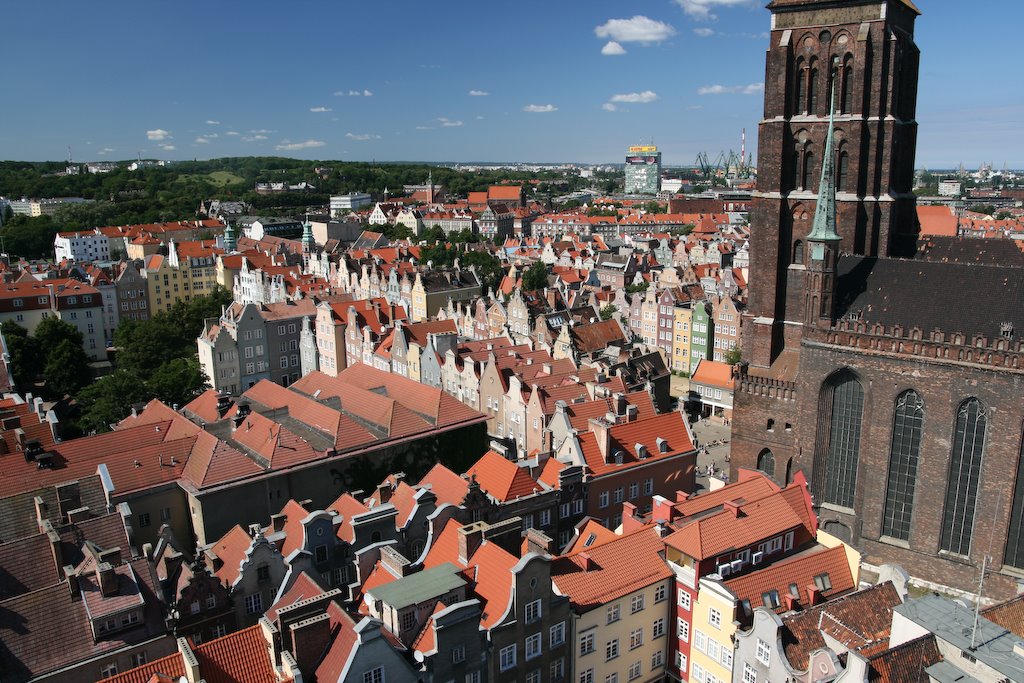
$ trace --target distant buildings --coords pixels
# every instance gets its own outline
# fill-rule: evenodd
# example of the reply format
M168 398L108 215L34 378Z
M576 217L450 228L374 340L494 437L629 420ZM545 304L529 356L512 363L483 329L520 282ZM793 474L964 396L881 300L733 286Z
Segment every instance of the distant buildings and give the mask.
M656 146L631 146L625 160L625 193L630 194L657 194L660 188L662 164L661 155Z
M46 215L53 215L61 206L66 205L85 203L91 201L78 197L61 197L59 198L29 199L24 198L20 200L10 200L9 205L15 215L23 215L32 217L36 217Z
M370 194L364 193L354 192L342 195L332 195L330 198L330 210L332 218L338 218L349 212L368 206L372 203L372 198Z

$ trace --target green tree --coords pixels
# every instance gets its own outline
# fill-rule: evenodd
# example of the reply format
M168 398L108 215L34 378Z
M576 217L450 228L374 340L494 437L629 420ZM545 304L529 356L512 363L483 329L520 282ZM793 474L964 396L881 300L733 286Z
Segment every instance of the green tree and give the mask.
M723 357L724 361L729 365L735 365L740 362L742 358L740 347L734 347L724 352Z
M602 321L606 321L612 319L613 315L619 310L614 304L608 304L600 309L600 317Z
M41 373L44 361L38 342L29 335L26 329L9 320L3 322L0 328L4 336L10 357L10 364L12 369L14 383L23 392L27 390Z
M35 329L33 336L42 352L48 357L52 351L58 347L62 341L67 341L81 349L83 343L83 335L76 327L60 319L48 317L40 322Z
M92 378L88 357L80 344L76 344L64 338L54 347L48 349L46 355L46 363L43 370L46 392L51 398L59 398L65 396L77 394L81 389L89 384Z
M146 387L135 374L121 369L99 379L82 390L76 398L81 408L81 414L78 420L79 427L85 431L106 432L110 425L119 421L129 414L133 404L147 400L151 398Z
M522 274L522 289L526 291L530 291L542 289L548 287L548 273L546 265L540 261L536 261Z
M197 358L175 358L163 364L153 372L146 383L147 393L169 405L185 405L194 399L206 388L208 381L201 369Z

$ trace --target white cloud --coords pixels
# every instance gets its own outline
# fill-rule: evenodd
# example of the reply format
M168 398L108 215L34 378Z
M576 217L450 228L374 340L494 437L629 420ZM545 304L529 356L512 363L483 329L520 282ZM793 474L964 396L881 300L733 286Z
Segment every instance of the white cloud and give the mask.
M659 43L674 35L677 31L670 25L641 15L637 15L629 19L612 19L594 29L598 38L607 38L617 42Z
M310 139L302 142L295 142L293 143L287 140L283 140L281 143L275 146L275 150L286 151L294 151L322 147L327 144L323 141L314 140Z
M700 37L710 37L716 34L715 30L705 27L701 27L693 29L694 34Z
M347 94L349 96L357 97L361 96L366 97L372 97L374 93L367 89L361 90L350 90L346 92L342 91L338 91L334 92L334 96L343 96Z
M534 113L546 113L558 111L557 107L551 104L540 105L534 104L530 104L523 107L523 112Z
M432 130L433 128L432 126L420 125L415 126L416 130Z
M157 146L166 151L172 151L176 149L175 145L171 144L161 144Z
M250 136L244 136L239 139L244 142L250 142L266 140L268 139L266 135L258 134Z
M346 138L357 141L364 141L371 140L380 139L380 135L370 134L368 133L356 134L349 132L345 134Z
M602 47L601 54L607 56L616 56L626 54L626 51L621 44L615 41L610 41Z
M112 152L117 151L113 148L105 147L97 152L98 155L105 155Z
M718 84L702 87L698 89L698 95L704 95L738 94L749 95L754 95L764 92L764 83L754 83L756 84L729 86Z
M315 113L322 113L334 111L331 108L323 106L318 106L316 107L311 107L308 111Z
M611 102L618 103L648 103L656 101L658 97L656 93L647 89L647 91L612 95Z
M755 6L757 0L674 0L675 4L679 5L687 15L699 20L716 19L717 17L712 10L716 7L749 6Z
M603 110L612 112L617 111L617 106L609 101L608 103L601 104Z
M224 134L227 136L239 136L240 134L236 131L228 131Z
M336 91L332 94L337 97L346 95L344 91Z
M258 129L254 130L250 130L250 133L257 134L267 134L275 132L274 130L262 129Z
M217 120L206 120L206 124L209 125L220 125L221 122Z
M147 130L146 135L149 140L158 141L170 138L172 134L168 131L159 128L154 130Z
M373 92L369 90L363 90L362 95L366 97L370 97L373 96Z
M490 93L486 91L480 90L470 90L468 94L475 97L487 97Z
M484 120L485 118L485 117L481 115L477 115L475 118L477 119L475 120Z
M445 117L439 117L438 120L441 123L442 127L459 127L463 126L463 121L459 120L452 120Z
M210 141L206 138L202 136L198 136L194 141L194 143L199 144L209 144Z

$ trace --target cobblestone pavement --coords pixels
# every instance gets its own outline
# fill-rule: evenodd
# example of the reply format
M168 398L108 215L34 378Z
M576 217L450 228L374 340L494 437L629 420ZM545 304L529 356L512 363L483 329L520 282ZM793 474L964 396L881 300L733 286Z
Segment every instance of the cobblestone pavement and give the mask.
M707 472L709 466L714 466L716 470L722 472L721 476L728 480L730 465L729 461L731 434L731 427L722 425L720 420L708 420L702 419L690 425L699 446L697 461L698 472ZM698 486L707 489L709 477L705 474L697 477ZM717 442L719 445L707 445ZM702 450L706 445L707 451Z

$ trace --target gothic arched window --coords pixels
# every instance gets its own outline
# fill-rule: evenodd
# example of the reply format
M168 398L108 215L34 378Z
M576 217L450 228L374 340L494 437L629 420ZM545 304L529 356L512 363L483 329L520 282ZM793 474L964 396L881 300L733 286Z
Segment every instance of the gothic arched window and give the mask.
M962 555L969 554L987 430L987 417L984 406L977 398L970 398L963 402L957 411L946 490L945 505L939 548Z
M814 161L814 154L810 151L806 151L804 155L801 189L806 190L811 190L813 185Z
M864 401L864 391L857 377L848 370L842 370L831 377L823 388L823 392L831 395L828 429L828 446L825 465L825 502L849 508L853 507L859 461L859 453Z
M798 240L794 243L793 250L793 258L792 263L799 264L803 264L804 260L804 245L802 240Z
M770 449L763 449L759 455L757 461L757 469L770 477L774 478L775 470L775 457Z
M818 84L819 72L816 66L816 60L812 60L810 70L808 74L807 91L807 111L811 114L817 114Z
M924 411L922 397L914 390L907 390L897 397L894 413L884 514L882 522L882 534L902 540L909 540L919 458Z
M849 154L844 145L840 150L837 161L836 186L837 191L847 191L848 176L849 168Z
M851 113L853 96L852 92L853 82L853 75L852 58L847 57L842 68L842 72L840 98L840 111L844 113Z
M794 77L795 91L795 100L794 113L800 113L806 110L805 93L805 87L807 75L805 72L805 64L803 58L799 58L796 63L795 78Z
M1010 517L1010 522L1004 558L1004 564L1024 569L1024 436L1022 436L1012 505Z

